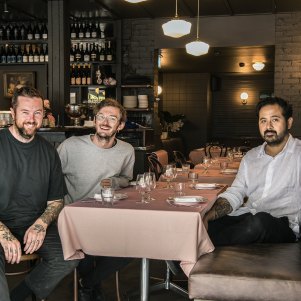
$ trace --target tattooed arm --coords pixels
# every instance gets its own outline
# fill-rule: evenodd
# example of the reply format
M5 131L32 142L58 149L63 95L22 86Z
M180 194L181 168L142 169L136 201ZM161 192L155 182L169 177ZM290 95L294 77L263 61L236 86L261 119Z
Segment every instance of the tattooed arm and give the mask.
M19 242L5 225L1 222L0 223L0 243L3 248L5 255L5 259L6 259L8 263L12 263L12 264L21 262L20 261L21 255L21 246L20 242Z
M25 245L24 250L26 254L31 254L40 248L43 243L46 233L47 228L52 222L56 220L59 214L63 207L63 200L58 200L49 202L44 212L26 232L24 236L24 243Z
M204 224L206 228L207 230L208 228L208 222L212 220L215 220L228 214L232 212L233 209L227 199L223 198L218 198L215 202L211 209L206 213L203 219Z

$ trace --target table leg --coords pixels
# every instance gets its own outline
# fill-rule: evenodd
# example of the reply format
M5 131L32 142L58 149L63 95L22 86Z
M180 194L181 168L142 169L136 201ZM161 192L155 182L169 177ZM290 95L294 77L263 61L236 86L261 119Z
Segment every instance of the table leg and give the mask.
M141 276L140 281L141 279L140 288L141 296L140 300L143 301L148 301L149 299L149 259L145 258L142 258L141 265Z

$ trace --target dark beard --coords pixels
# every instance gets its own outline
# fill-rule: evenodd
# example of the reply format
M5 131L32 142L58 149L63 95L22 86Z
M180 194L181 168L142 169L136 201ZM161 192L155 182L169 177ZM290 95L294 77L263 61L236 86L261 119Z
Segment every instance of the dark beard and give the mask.
M283 142L285 138L288 134L289 132L287 128L286 129L286 130L278 135L275 131L271 131L267 130L264 132L264 137L263 137L266 142L268 146L275 146L279 145ZM270 141L265 137L266 133L274 133L276 135L274 140Z
M15 125L16 127L18 132L21 137L28 140L32 138L34 136L36 132L35 132L32 134L26 134L24 127L18 127L16 123ZM32 123L36 125L38 124L34 123Z

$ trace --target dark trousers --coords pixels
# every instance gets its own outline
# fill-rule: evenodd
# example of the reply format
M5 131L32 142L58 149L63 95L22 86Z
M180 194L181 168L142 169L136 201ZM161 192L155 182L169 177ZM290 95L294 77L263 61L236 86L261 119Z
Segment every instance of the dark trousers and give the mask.
M85 259L81 260L78 266L79 277L80 277L82 283L85 287L92 288L100 285L101 281L105 279L120 269L128 264L132 259L128 258L115 257L97 256L85 255Z
M260 212L255 215L248 213L238 216L226 216L208 223L208 233L212 241L215 246L257 243L290 243L296 241L296 236L289 226L289 222L287 217L276 218L269 214L264 212Z
M79 260L64 261L61 243L56 224L52 224L48 228L43 244L37 252L42 259L29 274L26 275L25 280L26 284L35 294L39 299L45 299L65 276L72 272L78 264ZM1 301L10 301L7 283L5 275L5 259L4 250L0 244L0 283ZM20 229L11 231L15 237L19 240L22 245L23 241L23 237L27 229Z

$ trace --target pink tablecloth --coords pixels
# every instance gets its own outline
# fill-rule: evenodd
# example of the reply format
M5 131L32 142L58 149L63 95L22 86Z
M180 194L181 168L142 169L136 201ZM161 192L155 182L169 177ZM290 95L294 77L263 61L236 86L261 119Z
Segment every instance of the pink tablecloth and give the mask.
M201 216L210 209L219 192L225 188L213 190L193 190L187 187L185 191L187 195L202 195L209 200L198 207L179 207L170 205L167 201L168 196L174 196L174 191L167 189L157 189L151 193L156 200L148 204L135 204L139 197L138 192L131 187L119 191L127 194L128 198L120 201L112 207L105 207L93 199L82 201L66 206L59 215L58 224L65 259L83 258L83 252L92 255L127 257L172 260L181 260L184 272L188 275L194 264L201 255L213 251L214 248L203 225ZM165 183L159 187L167 186Z

